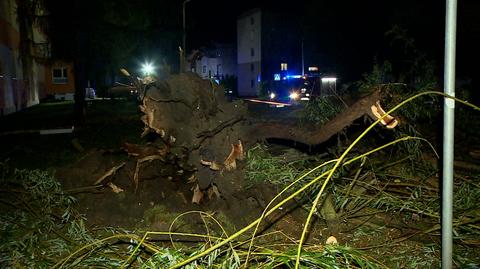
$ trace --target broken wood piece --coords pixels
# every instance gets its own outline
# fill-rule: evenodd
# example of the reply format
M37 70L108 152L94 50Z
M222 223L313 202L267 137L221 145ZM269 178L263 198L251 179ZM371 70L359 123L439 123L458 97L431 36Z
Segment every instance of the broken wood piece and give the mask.
M237 144L231 144L231 151L227 158L225 159L224 164L227 171L233 170L236 169L236 160L243 160L244 158L243 147L242 143L239 139Z
M331 237L328 237L325 244L328 245L334 245L338 244L338 243L337 239L333 236L329 236Z
M221 170L222 166L222 165L214 161L206 161L202 159L201 158L200 162L202 165L209 166L210 169L216 171L217 171Z
M118 170L123 167L126 163L127 162L122 162L122 163L118 165L113 167L110 169L103 175L95 181L93 185L97 185L101 183L107 178L114 175L116 172Z
M192 175L187 179L187 183L191 184L189 183L195 183L197 181L194 173L193 175Z
M208 194L208 198L211 199L212 199L213 195L214 195L218 198L220 198L221 197L217 187L216 185L212 185L208 190L207 192Z
M378 99L375 104L371 106L371 110L377 119L381 119L380 123L390 129L392 129L398 125L399 121L392 116L386 113L382 107L381 108L380 102Z
M193 192L192 203L195 204L200 204L201 201L204 195L203 191L201 191L199 185L197 184Z
M110 182L106 185L111 188L114 193L119 193L124 191L124 190L113 183L111 182Z

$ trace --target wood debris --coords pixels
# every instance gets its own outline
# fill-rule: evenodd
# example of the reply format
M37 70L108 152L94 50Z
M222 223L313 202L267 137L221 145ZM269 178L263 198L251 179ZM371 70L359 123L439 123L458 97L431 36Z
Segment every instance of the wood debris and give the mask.
M209 166L210 169L216 171L217 171L221 170L222 166L222 165L214 161L206 161L202 159L201 158L200 162L202 165Z
M187 180L187 183L191 184L189 183L195 183L197 180L195 176L195 174L191 175Z
M111 188L114 193L119 193L124 191L124 190L113 183L111 182L110 182L106 185Z
M199 185L197 184L193 192L192 203L195 204L200 204L201 200L202 200L204 195L203 191L201 191Z
M213 195L214 195L218 198L222 197L221 196L218 189L216 185L212 185L208 190L207 192L208 194L208 198L211 199L212 199Z
M331 237L328 237L325 244L328 245L333 245L338 244L338 243L337 239L333 236L329 236Z
M116 171L123 167L126 163L127 162L122 162L122 163L118 165L113 167L110 169L103 175L95 181L93 185L97 185L101 183L107 178L111 176L115 175Z
M372 113L378 118L376 119L381 119L380 123L390 129L394 128L398 125L399 121L392 116L387 114L381 106L380 101L376 101L375 105L372 105L371 108Z
M243 146L241 140L240 141L239 139L237 144L231 144L231 151L227 158L225 159L224 164L227 171L233 170L236 169L236 160L243 160L244 158Z

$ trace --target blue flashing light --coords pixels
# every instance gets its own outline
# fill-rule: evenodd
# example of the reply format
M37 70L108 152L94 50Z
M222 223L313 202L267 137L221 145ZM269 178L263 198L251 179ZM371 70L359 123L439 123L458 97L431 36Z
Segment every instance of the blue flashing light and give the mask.
M304 77L301 75L286 75L288 76L284 77L284 79L290 79L295 78L296 79Z

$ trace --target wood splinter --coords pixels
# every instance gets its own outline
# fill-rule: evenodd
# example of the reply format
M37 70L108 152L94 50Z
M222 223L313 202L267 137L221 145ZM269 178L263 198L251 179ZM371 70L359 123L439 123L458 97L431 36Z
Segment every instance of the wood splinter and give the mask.
M95 181L93 185L97 185L101 183L107 178L111 176L115 175L116 171L123 167L126 163L127 162L122 162L122 163L118 165L113 167L110 169L103 175Z
M239 139L237 144L231 144L231 151L227 158L225 159L224 164L227 171L233 170L236 169L236 160L243 160L244 158L243 146L241 140L240 141Z
M386 113L380 104L380 101L376 101L375 105L372 105L371 108L372 113L374 114L377 119L381 119L380 123L390 129L392 129L396 127L399 123L399 121L392 116Z

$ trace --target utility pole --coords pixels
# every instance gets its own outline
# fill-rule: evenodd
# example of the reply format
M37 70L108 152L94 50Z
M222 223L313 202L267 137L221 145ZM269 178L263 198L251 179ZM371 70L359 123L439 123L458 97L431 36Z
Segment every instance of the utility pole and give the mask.
M187 51L186 48L186 10L186 4L192 0L184 0L182 5L183 23L183 40L182 47L183 55L180 55L180 57L182 57L180 65L180 71L182 74L185 70L185 67L186 59L185 59Z

